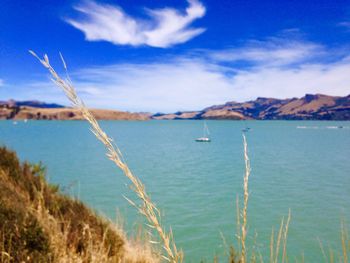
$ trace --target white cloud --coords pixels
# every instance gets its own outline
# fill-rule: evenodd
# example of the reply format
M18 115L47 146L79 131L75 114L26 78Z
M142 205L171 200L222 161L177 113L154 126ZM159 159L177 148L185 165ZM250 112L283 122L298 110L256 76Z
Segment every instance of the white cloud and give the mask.
M350 29L350 22L348 21L344 21L339 23L338 22L338 26L344 27Z
M348 50L344 48L340 50L331 50L316 44L301 42L294 42L294 45L281 43L284 51L269 50L271 42L260 42L260 55L252 56L251 45L239 48L241 57L252 65L243 67L228 63L215 58L218 51L202 51L202 54L162 59L151 63L131 64L118 64L85 68L71 73L75 87L89 107L110 108L133 111L168 112L174 112L180 110L199 110L211 105L224 103L228 101L244 101L262 97L286 98L303 96L307 93L319 93L344 96L350 94L350 58ZM12 91L23 96L29 96L34 99L57 102L67 104L66 100L57 88L48 88L48 85L52 86L51 82L39 83L25 84L20 91ZM223 50L222 53L228 53L233 50ZM266 51L269 55L263 54L262 50ZM297 50L309 50L302 53ZM331 60L323 59L329 57L333 58ZM277 59L278 63L274 63Z
M307 93L318 93L332 95L340 95L344 96L350 94L350 62L338 62L329 64L307 64L297 68L267 68L261 67L251 71L240 71L232 80L232 88L236 89L235 97L242 101L258 97L267 97L284 98L299 97L303 96Z
M177 44L183 43L204 32L205 28L193 28L189 27L193 21L204 16L206 11L204 6L196 0L188 0L189 5L186 9L184 13L172 8L154 9L146 9L149 19L143 20L132 17L125 13L119 6L115 6L104 4L99 4L92 1L86 2L75 7L76 10L86 15L85 19L66 19L67 22L76 28L84 32L87 40L92 41L107 41L117 45L127 45L136 46L145 45L164 48Z
M178 110L201 109L211 104L221 103L227 99L233 97L235 93L231 88L230 81L222 74L222 70L220 66L213 64L207 64L202 61L182 59L176 59L167 63L139 64L121 64L104 67L85 69L75 73L73 77L77 80L77 88L79 92L83 92L84 99L96 107L111 107L136 111L150 111L155 112L159 111L170 112ZM92 92L91 87L95 87Z
M323 47L314 43L295 41L283 41L280 39L273 38L268 41L252 41L243 47L228 49L221 51L211 53L211 58L218 61L225 62L236 62L238 61L249 62L255 65L274 66L284 66L304 62L316 57L320 57L324 52Z
M217 60L197 59L186 57L170 59L165 62L156 62L149 64L119 64L101 67L88 68L75 72L74 76L79 91L83 93L84 98L90 104L97 107L110 107L135 111L135 110L173 112L179 110L197 110L211 105L224 103L228 101L244 101L254 99L258 97L274 97L278 98L299 97L303 96L307 93L320 93L334 95L350 95L350 60L345 57L334 62L315 62L305 61L305 56L293 56L287 61L293 61L298 66L286 66L282 63L274 64L268 59L261 61L252 56L251 61L256 63L251 67L240 69L229 66L221 66ZM310 43L303 47L300 42L296 47L301 50L309 50ZM285 54L296 54L293 47L284 49ZM249 58L250 50L249 55L241 53L242 57ZM326 48L316 47L326 53Z

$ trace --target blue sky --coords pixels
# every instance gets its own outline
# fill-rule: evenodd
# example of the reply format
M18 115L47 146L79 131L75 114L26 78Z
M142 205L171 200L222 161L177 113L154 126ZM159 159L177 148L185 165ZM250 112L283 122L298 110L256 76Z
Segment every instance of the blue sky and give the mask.
M306 93L324 93L332 95L350 95L350 1L318 1L314 0L292 1L261 1L255 0L225 1L203 0L130 1L125 0L105 1L74 0L48 1L40 0L34 1L2 0L0 11L0 101L12 98L20 100L31 99L67 104L65 97L50 81L46 72L28 53L29 48L40 54L47 53L56 68L61 68L58 52L62 52L68 64L73 81L79 93L89 106L134 111L170 112L180 110L194 110L229 101L243 101L253 99L259 96L281 98L302 96Z

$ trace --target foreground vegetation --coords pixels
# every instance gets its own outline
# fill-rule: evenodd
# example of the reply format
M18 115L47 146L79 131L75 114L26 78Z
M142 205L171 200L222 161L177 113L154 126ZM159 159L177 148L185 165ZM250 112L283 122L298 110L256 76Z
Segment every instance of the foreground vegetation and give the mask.
M0 153L0 262L131 262L159 262L155 253L151 254L150 249L144 241L143 245L136 241L132 242L127 240L123 232L110 222L100 217L81 202L61 194L58 186L49 184L45 181L45 169L40 165L32 165L28 163L21 164L14 152L2 147Z

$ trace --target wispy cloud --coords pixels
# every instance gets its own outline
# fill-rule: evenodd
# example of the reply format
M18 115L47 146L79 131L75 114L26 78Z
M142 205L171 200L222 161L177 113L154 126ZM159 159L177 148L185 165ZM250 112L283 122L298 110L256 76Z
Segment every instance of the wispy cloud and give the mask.
M206 51L206 58L201 58L190 56L173 57L147 64L120 64L82 69L73 74L78 88L88 102L97 107L112 107L130 110L160 111L169 112L181 110L201 109L208 106L234 100L239 101L254 99L259 96L283 98L290 97L300 97L307 93L323 93L333 95L348 95L350 91L350 59L346 57L347 51L341 56L337 54L338 59L331 62L324 61L324 57L333 56L334 51L320 45L304 42L284 43L280 40L281 49L273 49L271 41L259 42L259 49L253 54L251 44L241 48L239 56L252 63L250 67L240 67L224 64L216 57L217 51ZM222 51L228 53L233 50ZM267 54L263 54L265 50Z
M259 96L264 97L286 98L295 97L300 97L308 93L317 93L333 95L350 95L350 87L349 83L350 79L350 63L339 61L339 62L327 64L306 64L297 68L267 68L261 67L251 71L240 71L232 80L232 87L236 89L236 97L242 100L252 99Z
M191 28L190 25L193 21L204 16L206 11L204 5L196 0L188 0L189 5L183 13L173 8L153 9L145 9L149 19L147 20L138 19L128 15L121 7L104 4L99 4L92 1L87 1L74 7L79 12L85 14L85 17L80 19L66 19L67 22L76 28L84 32L87 40L92 41L107 41L117 45L127 45L136 46L145 45L164 48L185 42L204 32L205 28Z
M83 92L84 98L92 104L98 107L106 107L106 105L112 105L117 108L132 110L153 111L162 111L169 112L177 110L200 109L208 105L215 103L221 103L227 99L234 96L234 90L232 90L229 80L223 74L224 70L220 66L213 64L208 64L201 60L195 60L175 58L167 62L157 62L150 64L120 64L103 67L88 68L75 73L73 76L77 81L77 87L79 92Z
M350 31L350 21L345 21L341 22L337 24L338 26L343 28L347 31Z
M350 22L348 21L344 21L339 23L338 22L338 26L340 26L350 28Z
M211 52L210 55L212 59L223 62L247 62L251 65L257 66L261 65L268 66L286 66L309 61L314 58L321 58L319 57L325 53L324 48L320 45L314 43L298 41L287 41L276 38L272 38L267 41L251 41L242 47L223 50L215 52Z
M120 63L111 65L90 67L71 72L72 77L79 93L90 107L110 108L133 111L172 112L179 110L199 110L211 105L224 103L228 101L244 101L254 99L258 97L271 97L282 98L303 96L307 93L320 93L334 95L350 95L350 62L349 49L345 48L334 50L318 44L301 41L294 41L279 39L280 48L271 48L277 42L261 41L255 52L251 52L253 48L251 42L244 46L234 49L239 51L238 57L245 60L249 65L244 67L226 62L216 55L226 53L231 55L232 49L218 51L214 50L201 51L199 55L194 54L163 58L151 63ZM27 82L18 94L30 96L37 99L65 103L65 99L60 96L56 88L49 88L50 82L44 83L32 83L30 89ZM328 57L333 59L324 59Z

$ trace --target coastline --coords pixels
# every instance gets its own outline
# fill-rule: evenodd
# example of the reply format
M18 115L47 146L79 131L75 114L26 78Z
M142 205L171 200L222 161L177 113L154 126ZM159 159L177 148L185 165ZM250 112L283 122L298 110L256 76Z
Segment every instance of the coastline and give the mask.
M245 102L237 102L231 101L221 105L216 105L205 108L201 110L187 111L180 111L172 113L130 112L126 111L103 109L97 109L91 108L90 111L97 120L197 120L335 120L339 121L346 120L350 120L350 95L343 97L318 94L306 94L304 97L287 99L263 98ZM18 101L11 100L0 102L0 119L27 120L82 120L83 116L79 109L75 108L67 107L53 103L49 104L38 101Z

